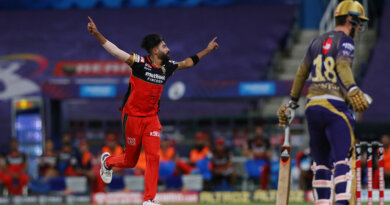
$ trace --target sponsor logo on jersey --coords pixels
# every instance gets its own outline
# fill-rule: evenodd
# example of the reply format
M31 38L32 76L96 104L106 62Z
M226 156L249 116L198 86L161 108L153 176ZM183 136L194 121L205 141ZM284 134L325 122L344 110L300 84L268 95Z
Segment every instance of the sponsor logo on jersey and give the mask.
M328 53L331 48L332 42L332 38L328 38L327 40L323 42L323 44L322 51L324 55Z
M178 62L173 60L169 60L170 63L174 64L178 64Z
M150 131L150 136L159 137L160 137L160 132L158 131L152 131L151 133Z
M148 81L150 81L154 83L162 84L165 81L166 77L162 75L150 73L151 72L146 72L145 75L146 76Z
M347 56L352 57L354 56L351 51L345 50L343 50L342 53L343 56Z
M141 63L145 63L145 61L144 57L141 56L137 54L134 54L134 62Z
M135 146L136 144L136 138L128 137L127 138L127 144L132 145L130 146Z
M135 62L139 63L140 61L140 56L136 54L134 54L134 62Z
M14 165L23 164L24 162L24 160L22 156L18 156L20 157L7 157L7 160L9 164Z
M152 68L151 65L146 63L144 67L145 70L151 71Z
M145 62L145 66L151 69L152 67L150 64L146 63Z
M147 72L146 71L145 76L157 79L164 80L165 80L165 76L157 74L149 73L151 72Z

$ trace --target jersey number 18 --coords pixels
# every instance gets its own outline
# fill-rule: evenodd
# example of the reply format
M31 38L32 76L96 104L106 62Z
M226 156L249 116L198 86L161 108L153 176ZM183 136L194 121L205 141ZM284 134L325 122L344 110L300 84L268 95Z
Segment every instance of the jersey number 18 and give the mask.
M312 81L315 82L322 82L329 81L333 83L335 83L337 82L337 78L336 74L334 70L335 66L335 61L333 57L329 56L324 59L324 62L322 54L319 54L315 59L313 62L313 63L315 66L315 76L312 77ZM325 68L325 69L322 68L323 64Z

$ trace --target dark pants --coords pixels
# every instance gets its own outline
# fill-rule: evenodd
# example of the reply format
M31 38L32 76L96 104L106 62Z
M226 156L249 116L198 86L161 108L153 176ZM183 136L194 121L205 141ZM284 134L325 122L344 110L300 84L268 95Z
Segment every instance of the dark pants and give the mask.
M345 160L348 156L349 152L355 141L353 131L355 123L352 114L347 107L345 102L334 100L328 100L323 99L319 100L310 100L306 106L306 115L308 123L308 127L310 136L310 147L313 160L319 165L324 165L330 168L333 168L333 163L338 161Z

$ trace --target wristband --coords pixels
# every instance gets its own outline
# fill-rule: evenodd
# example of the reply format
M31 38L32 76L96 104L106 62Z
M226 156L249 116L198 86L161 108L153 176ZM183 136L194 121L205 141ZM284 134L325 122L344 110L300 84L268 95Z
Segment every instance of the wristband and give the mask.
M199 61L200 60L198 56L196 55L194 55L190 57L192 60L194 65L196 65Z

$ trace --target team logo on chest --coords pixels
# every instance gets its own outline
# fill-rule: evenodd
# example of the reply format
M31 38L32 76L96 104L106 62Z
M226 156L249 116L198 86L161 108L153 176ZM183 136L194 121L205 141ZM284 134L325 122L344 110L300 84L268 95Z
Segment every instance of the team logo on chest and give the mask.
M164 65L161 67L161 69L164 75L166 73L166 69Z
M149 72L152 68L152 66L151 65L146 63L144 67L145 70L149 70Z
M323 42L322 51L325 56L329 51L331 48L332 42L332 38L328 38L327 40Z

